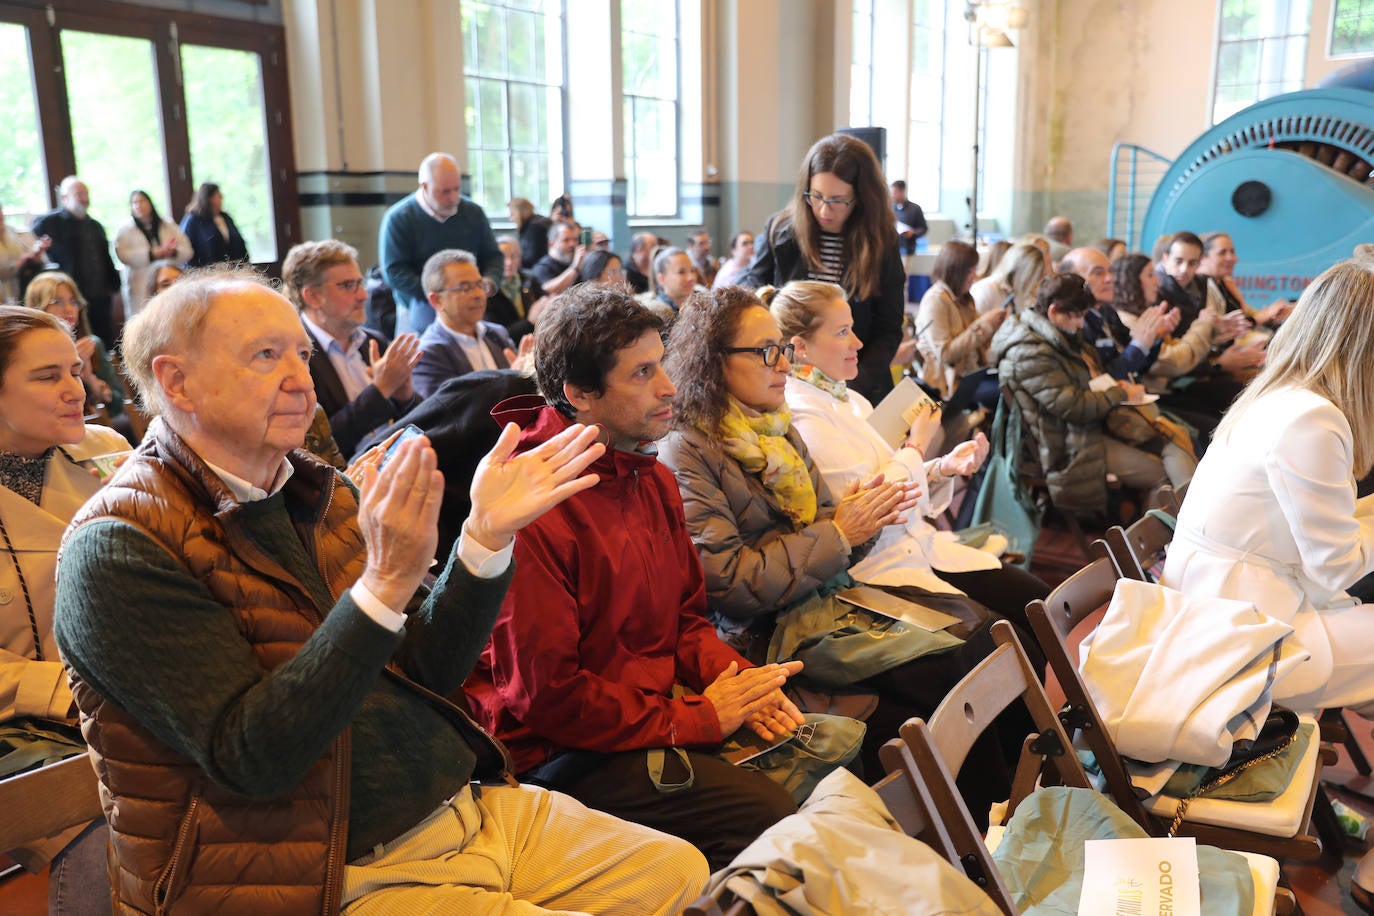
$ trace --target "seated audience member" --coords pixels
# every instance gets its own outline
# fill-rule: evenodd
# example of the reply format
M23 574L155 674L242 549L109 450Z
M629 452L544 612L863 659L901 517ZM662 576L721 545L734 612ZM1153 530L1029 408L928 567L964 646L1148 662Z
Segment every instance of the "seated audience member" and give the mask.
M1367 475L1374 460L1374 321L1374 261L1355 259L1328 268L1307 287L1290 317L1270 342L1266 364L1223 418L1183 506L1161 581L1194 597L1218 597L1252 602L1262 614L1293 626L1295 647L1310 657L1274 687L1274 700L1302 712L1349 706L1366 718L1374 712L1374 627L1369 626L1374 606L1359 603L1344 590L1374 569L1374 528L1371 497L1357 499L1355 480ZM1374 908L1374 856L1366 855L1357 866L1352 891L1363 910Z
M560 297L537 332L536 376L543 396L521 397L497 406L494 417L523 427L520 450L537 447L576 423L597 426L610 441L606 452L591 468L600 482L527 526L517 535L514 559L517 569L486 650L466 689L482 724L511 749L517 774L610 813L686 838L705 853L713 869L724 867L765 828L796 809L786 790L760 772L735 766L713 752L746 722L770 744L806 722L780 688L801 663L756 667L719 639L707 620L701 567L686 528L673 474L657 462L654 443L671 428L674 387L662 370L661 321L625 291L587 283ZM645 757L666 749L664 772L655 778ZM677 681L700 694L673 698ZM662 785L685 783L687 787L665 795Z
M502 326L482 320L487 304L483 279L472 254L454 248L433 254L425 264L422 274L422 286L437 318L427 327L420 339L420 357L412 373L416 392L421 398L430 396L443 382L476 370L510 368L514 343Z
M537 279L520 268L521 246L513 236L503 236L496 240L504 259L502 282L487 299L484 321L503 326L516 344L533 330L533 325L548 300Z
M611 241L609 236L599 230L592 230L591 235L591 243L588 249L592 251L598 250L607 251L611 251Z
M1103 238L1089 246L1104 255L1110 264L1129 252L1128 246L1123 240L1112 238Z
M946 510L954 493L953 479L974 474L988 454L988 443L981 433L937 459L925 460L929 440L941 421L938 409L920 416L903 446L894 450L867 421L874 408L866 398L846 386L858 372L858 353L864 344L853 331L851 310L840 287L818 281L795 281L774 292L767 286L758 292L796 353L786 385L786 401L792 419L831 494L847 492L853 484L881 476L888 482L917 481L923 492L905 522L884 527L866 558L850 567L849 574L859 582L887 586L907 586L933 593L965 594L1000 614L1028 626L1023 610L1029 601L1046 596L1048 585L1021 569L1001 563L996 556L961 544L952 532L937 531L926 519ZM1037 267L1043 264L1037 250L1027 246Z
M1215 312L1243 311L1252 322L1261 327L1275 327L1291 313L1294 305L1287 299L1279 298L1263 309L1256 309L1247 302L1234 278L1234 271L1238 258L1232 239L1227 233L1213 232L1202 237L1203 251L1199 275L1205 277L1208 287L1209 303Z
M1075 513L1104 513L1107 507L1107 473L1114 474L1123 484L1144 490L1170 483L1180 488L1190 480L1196 463L1188 451L1157 434L1137 448L1112 436L1107 430L1108 414L1123 403L1143 401L1144 386L1123 380L1102 391L1091 390L1089 380L1102 373L1094 352L1083 343L1082 330L1086 314L1096 302L1085 280L1075 274L1062 273L1043 280L1034 307L1019 314L994 344L999 380L1020 411L1024 430L1036 449L1039 465L1056 508Z
M519 267L526 269L531 268L548 253L548 234L553 222L549 218L536 213L532 202L525 198L517 197L511 199L508 204L510 220L515 223L520 253Z
M553 200L550 206L550 217L554 222L561 220L570 222L574 222L573 205L571 197L566 192Z
M1217 424L1227 403L1217 403L1217 398L1233 398L1236 392L1230 385L1207 379L1191 379L1185 388L1175 388L1172 382L1205 362L1213 325L1206 321L1195 321L1186 333L1175 337L1170 331L1180 313L1167 305L1157 305L1158 275L1151 260L1143 254L1126 254L1112 263L1112 309L1124 328L1134 335L1142 317L1154 312L1159 318L1157 331L1161 336L1152 360L1137 380L1144 384L1147 392L1159 395L1161 406L1198 430L1204 446Z
M367 296L354 248L334 239L295 245L287 254L282 266L283 292L297 308L315 346L310 353L310 370L318 401L326 410L334 437L343 455L352 456L359 442L377 428L385 426L419 402L412 383L412 370L419 358L419 337L410 333L400 335L390 344L377 332L363 326Z
M981 315L997 309L1029 307L1034 300L1035 292L1046 271L1045 260L1040 248L1028 243L1016 243L1010 247L988 276L975 282L969 290L977 311Z
M922 297L916 322L919 329L918 346L923 358L923 381L947 399L953 394L963 376L988 366L988 348L994 334L1008 315L1005 309L993 309L980 316L968 291L976 277L978 255L972 245L955 240L943 244L932 268L933 284ZM978 404L996 403L996 382L994 378L989 383L989 391L980 390Z
M658 252L654 257L655 297L648 305L660 317L666 330L670 330L677 317L679 311L697 286L697 273L688 254L681 248L671 247Z
M1073 225L1067 217L1060 215L1051 218L1046 224L1043 230L1043 235L1048 239L1050 250L1050 256L1053 264L1057 266L1073 247Z
M1215 307L1209 301L1206 281L1198 275L1202 251L1201 239L1190 232L1180 232L1168 237L1163 244L1164 255L1156 260L1160 299L1179 309L1181 316L1175 334L1186 335L1195 320L1204 324L1199 336L1209 342L1208 352L1186 371L1187 375L1214 385L1218 390L1204 394L1195 380L1188 385L1194 397L1204 397L1215 406L1219 417L1263 360L1263 345L1248 342L1242 346L1229 346L1237 337L1250 329L1250 322L1243 312L1226 313L1218 302Z
M82 462L93 457L130 448L122 436L105 426L84 426L82 405L85 394L80 377L85 361L78 355L67 327L52 316L29 308L0 304L0 533L9 549L0 553L0 588L9 598L0 608L0 722L6 733L0 752L0 776L13 775L37 762L30 752L42 742L56 742L50 732L61 730L72 754L85 752L75 722L76 712L53 632L55 573L59 545L69 521L101 485ZM102 818L8 853L34 874L52 862L47 895L51 914L109 912L109 884L104 862L108 834Z
M633 237L629 260L626 266L626 279L635 294L643 294L649 291L651 282L653 255L659 244L659 238L653 233L637 233Z
M297 449L312 415L311 338L287 302L252 275L239 272L189 278L151 302L127 327L124 352L147 405L158 413L143 446L72 523L59 569L55 631L103 787L112 841L110 865L120 911L483 912L517 906L597 912L678 912L707 874L699 854L681 841L585 808L566 796L514 783L471 786L470 779L508 775L505 751L444 696L459 688L485 643L510 580L509 556L515 531L596 479L579 474L602 453L591 430L576 427L540 448L515 457L516 429L509 429L475 475L466 532L430 590L422 585L433 560L440 488L435 455L423 437L404 442L380 470L368 467L361 496L340 474Z
M1137 381L1149 371L1158 355L1164 337L1170 333L1178 320L1178 311L1160 304L1143 309L1129 329L1118 315L1112 304L1114 296L1114 280L1110 263L1106 255L1094 248L1078 248L1069 252L1062 261L1062 272L1077 274L1084 281L1095 302L1084 316L1083 340L1096 350L1099 363L1105 371L1118 380Z
M703 229L689 235L687 250L697 275L697 285L710 289L714 284L715 277L718 270L718 265L711 253L711 238L709 232Z
M112 420L119 420L124 414L125 387L122 380L114 368L102 340L94 335L89 321L87 305L73 279L63 272L49 271L37 275L30 283L26 291L24 303L27 307L48 313L58 318L67 327L82 360L80 379L85 387L87 410L93 412L103 405Z
M531 275L540 282L543 289L548 295L555 296L569 288L577 279L577 270L587 250L579 243L577 226L572 222L560 220L552 224L548 232L549 252L530 269Z
M729 257L721 263L711 287L716 289L739 283L746 273L754 253L754 235L748 232L740 232L732 236L729 243Z
M1018 243L1031 244L1040 250L1044 256L1047 274L1057 272L1055 262L1051 256L1050 241L1044 236L1037 233L1026 233L1018 238Z
M594 282L603 285L610 284L621 285L625 282L621 258L613 252L605 250L592 250L584 259L578 270L578 283Z
M687 526L704 568L708 615L724 638L755 663L803 660L808 665L801 677L829 688L857 687L877 693L880 702L868 721L864 766L880 772L875 751L912 715L928 716L951 686L993 649L988 629L998 617L964 595L896 589L917 603L957 616L961 622L935 636L910 625L838 603L831 592L852 584L848 570L867 555L874 539L888 526L902 523L920 485L867 479L833 498L786 409L785 392L793 348L759 298L739 287L694 293L671 333L666 366L678 392L672 405L676 429L660 443L660 460L674 471L685 506ZM1005 755L993 745L974 754L976 773L965 767L963 788L979 800L970 808L986 812L984 801L1006 793L1005 758L1016 753L1008 744ZM1016 722L1004 736L1019 748L1025 722ZM880 644L886 648L875 658L870 648ZM844 654L843 661L829 655L831 648ZM847 651L837 648L851 636Z
M184 272L181 266L175 262L168 260L160 260L149 265L145 276L144 301L169 287L183 276Z

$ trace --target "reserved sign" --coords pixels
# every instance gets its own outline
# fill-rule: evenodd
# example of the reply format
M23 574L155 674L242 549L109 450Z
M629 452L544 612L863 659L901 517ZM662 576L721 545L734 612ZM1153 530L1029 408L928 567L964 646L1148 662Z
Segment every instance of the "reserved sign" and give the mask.
M1189 837L1100 840L1086 841L1084 878L1078 913L1082 916L1200 916L1200 890L1195 839Z

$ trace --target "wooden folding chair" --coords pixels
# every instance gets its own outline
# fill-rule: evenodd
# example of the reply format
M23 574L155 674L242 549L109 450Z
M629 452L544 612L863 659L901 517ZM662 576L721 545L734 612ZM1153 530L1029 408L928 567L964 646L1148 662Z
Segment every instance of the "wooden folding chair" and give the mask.
M14 849L50 836L63 830L103 816L96 775L88 755L84 753L0 780L0 837L0 850Z
M1110 602L1118 576L1110 559L1099 558L1053 590L1044 601L1032 601L1026 609L1034 632L1068 701L1059 714L1066 728L1076 732L1094 754L1113 800L1152 836L1165 836L1180 799L1159 795L1142 800L1135 792L1123 759L1112 742L1078 672L1069 648L1069 636L1080 623ZM1311 828L1315 804L1330 809L1319 783L1322 764L1335 757L1314 740L1299 765L1287 790L1275 800L1260 804L1200 797L1192 801L1177 834L1196 837L1199 842L1225 849L1310 861L1321 857L1322 842Z

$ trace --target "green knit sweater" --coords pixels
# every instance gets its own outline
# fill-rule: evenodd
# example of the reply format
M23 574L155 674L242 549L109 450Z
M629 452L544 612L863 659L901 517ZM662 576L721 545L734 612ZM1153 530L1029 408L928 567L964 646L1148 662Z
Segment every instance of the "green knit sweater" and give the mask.
M97 520L76 530L66 544L59 572L55 634L66 662L97 691L130 714L165 743L192 758L221 786L251 797L272 798L294 787L345 726L352 730L348 855L349 860L407 831L471 779L476 757L455 726L423 698L379 672L393 657L410 678L443 695L459 687L486 643L511 574L488 580L475 578L455 555L432 592L412 610L407 629L395 634L368 618L346 593L335 603L293 526L283 492L266 499L243 506L239 517L248 534L304 584L325 620L291 660L268 672L261 667L231 614L173 557L135 527L115 520Z

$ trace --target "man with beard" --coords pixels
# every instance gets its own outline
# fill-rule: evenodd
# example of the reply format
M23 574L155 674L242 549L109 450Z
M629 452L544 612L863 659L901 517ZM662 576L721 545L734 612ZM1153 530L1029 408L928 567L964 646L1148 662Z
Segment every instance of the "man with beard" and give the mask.
M444 249L461 249L475 254L482 275L490 282L488 294L500 286L503 270L503 258L483 209L471 199L461 194L461 175L456 159L444 153L431 153L421 162L418 175L419 187L416 192L391 207L382 220L379 238L379 256L384 277L394 293L398 310L408 310L410 329L421 333L434 319L434 310L429 306L421 282L423 266L430 256Z

